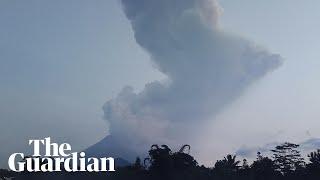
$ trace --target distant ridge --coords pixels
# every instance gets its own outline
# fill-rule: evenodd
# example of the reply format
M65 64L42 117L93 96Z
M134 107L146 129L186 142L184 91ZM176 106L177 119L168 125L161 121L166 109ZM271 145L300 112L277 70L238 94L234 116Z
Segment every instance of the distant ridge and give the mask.
M96 158L105 157L111 157L115 158L115 162L116 166L124 166L129 165L134 161L137 156L137 154L131 151L127 148L120 144L113 136L109 135L108 135L100 141L93 145L87 148L84 152L85 152L87 157L98 157Z

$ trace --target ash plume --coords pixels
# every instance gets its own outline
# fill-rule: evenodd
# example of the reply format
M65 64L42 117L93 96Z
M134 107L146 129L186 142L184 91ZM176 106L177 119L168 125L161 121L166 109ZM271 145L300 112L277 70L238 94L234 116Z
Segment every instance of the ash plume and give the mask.
M184 137L182 133L187 129L192 129L198 124L215 115L235 99L240 96L246 87L280 66L282 61L280 55L271 53L264 49L245 39L226 32L219 25L219 17L222 11L216 0L122 0L123 9L132 26L136 42L149 54L152 61L157 69L167 76L166 81L155 81L147 84L141 92L135 93L131 87L126 87L114 98L106 102L103 108L105 118L110 124L110 133L120 141L139 151L139 146L143 150L152 143L181 141Z

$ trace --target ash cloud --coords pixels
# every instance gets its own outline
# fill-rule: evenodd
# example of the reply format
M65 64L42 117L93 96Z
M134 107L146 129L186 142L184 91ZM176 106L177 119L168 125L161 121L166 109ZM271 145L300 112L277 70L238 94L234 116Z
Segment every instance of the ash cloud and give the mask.
M155 81L147 84L141 92L135 93L131 87L126 87L114 98L106 102L103 108L105 118L110 124L110 133L129 146L140 147L158 142L171 142L183 139L183 133L188 129L192 129L205 120L215 115L235 99L240 96L246 87L281 65L282 61L280 55L271 53L266 50L243 38L225 32L219 25L219 17L222 11L216 0L122 0L123 9L132 26L136 42L149 53L151 60L157 69L167 76L166 81Z

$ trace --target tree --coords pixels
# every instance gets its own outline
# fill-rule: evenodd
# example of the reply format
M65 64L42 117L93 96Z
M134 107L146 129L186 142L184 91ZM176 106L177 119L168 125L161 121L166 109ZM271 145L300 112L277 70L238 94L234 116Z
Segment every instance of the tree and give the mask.
M248 179L250 177L250 173L251 173L250 167L247 160L245 159L243 159L242 164L243 165L239 167L238 171L238 175L240 179Z
M190 146L188 145L183 145L179 151L172 154L173 164L174 162L174 169L180 171L188 171L191 169L196 168L198 164L196 160L191 156L189 154L190 150ZM187 152L184 151L188 150L187 151Z
M301 168L305 166L304 160L301 156L300 152L296 149L300 146L299 145L287 142L283 143L283 144L276 146L274 150L271 150L273 153L274 162L276 166L276 170L284 174L292 173L292 172Z
M170 148L166 145L161 145L161 147L160 147L157 145L152 145L150 150L149 151L149 155L150 157L145 159L145 163L146 161L146 160L150 162L150 165L149 170L154 172L161 173L166 173L172 170L173 165L172 158L171 159L172 152Z
M310 173L314 175L318 175L319 177L320 173L320 149L319 149L316 151L312 152L308 155L310 162L311 163L307 164L307 168Z
M260 152L258 152L257 155L257 159L252 163L251 168L252 171L255 177L255 179L270 179L276 175L277 175L276 171L276 167L274 163L270 158L262 156Z
M134 164L133 163L133 167L137 170L143 170L143 166L142 166L140 157L137 157Z
M218 160L215 164L215 166L213 170L214 173L219 176L225 176L229 177L230 176L234 176L239 169L240 167L239 165L240 161L236 161L236 157L237 156L228 154L223 160Z
M312 164L320 167L320 149L316 150L318 151L312 152L308 155L308 156L311 163Z
M182 179L196 179L197 176L200 175L200 171L197 161L193 157L188 154L190 150L190 146L186 145L182 146L180 150L176 152L172 152L170 148L166 145L161 145L160 147L157 145L152 145L149 151L149 157L145 159L145 162L149 162L149 167L148 169L150 173L150 179L177 179L178 177Z

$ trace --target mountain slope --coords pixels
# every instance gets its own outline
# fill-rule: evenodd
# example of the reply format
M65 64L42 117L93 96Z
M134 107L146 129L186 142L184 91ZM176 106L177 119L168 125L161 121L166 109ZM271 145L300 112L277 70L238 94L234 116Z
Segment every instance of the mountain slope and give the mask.
M137 154L127 148L116 140L113 136L109 135L108 135L100 141L93 145L89 147L84 151L88 157L98 157L96 158L105 157L111 157L115 158L115 162L116 166L125 166L130 164L130 162L134 162L134 161L137 156Z

